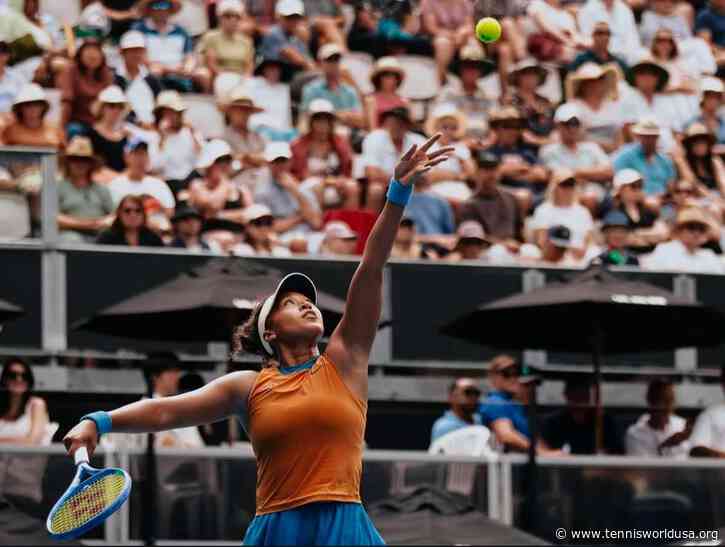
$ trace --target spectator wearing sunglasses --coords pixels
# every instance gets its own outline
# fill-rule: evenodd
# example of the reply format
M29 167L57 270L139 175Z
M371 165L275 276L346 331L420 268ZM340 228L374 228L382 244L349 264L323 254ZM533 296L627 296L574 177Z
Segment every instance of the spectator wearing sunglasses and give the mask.
M680 211L677 216L672 236L672 240L658 245L652 253L642 259L642 268L650 270L687 272L694 273L723 273L723 264L712 250L703 248L708 239L708 233L712 228L712 222L700 208L690 207Z
M434 422L431 433L431 444L439 438L451 432L473 425L482 425L481 415L477 411L482 390L478 387L478 382L471 378L459 378L449 385L448 398L450 409Z
M42 398L33 395L34 377L30 366L20 358L12 357L5 361L0 378L0 444L29 444L40 445L43 441L49 421L46 403Z
M239 243L233 250L234 254L243 256L262 255L280 257L287 257L291 256L290 250L286 247L278 243L274 227L275 220L270 209L266 205L258 204L253 204L243 210L243 214L245 225L246 242Z
M97 240L97 244L114 245L164 247L163 240L147 226L147 219L142 196L126 195L120 202L116 210L116 218L110 228L100 234Z
M582 65L586 63L594 63L600 65L604 65L614 63L620 68L622 75L628 74L628 66L622 57L612 54L609 49L610 45L611 30L607 21L599 21L594 26L591 35L591 46L586 50L578 54L569 66L569 72L575 72Z

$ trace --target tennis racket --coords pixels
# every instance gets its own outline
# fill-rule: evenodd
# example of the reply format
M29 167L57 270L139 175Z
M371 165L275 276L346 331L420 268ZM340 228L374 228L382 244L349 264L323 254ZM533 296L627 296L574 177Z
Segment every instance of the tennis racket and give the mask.
M90 466L86 447L82 446L75 451L76 474L71 484L49 513L46 524L47 530L54 540L65 540L74 539L101 524L124 504L130 493L132 482L130 477L124 470L116 468L97 469Z

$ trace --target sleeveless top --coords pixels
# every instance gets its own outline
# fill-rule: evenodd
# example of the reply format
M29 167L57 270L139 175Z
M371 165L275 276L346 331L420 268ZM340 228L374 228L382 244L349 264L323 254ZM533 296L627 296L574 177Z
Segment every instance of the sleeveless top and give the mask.
M0 437L6 437L25 436L29 434L31 430L31 421L30 404L32 399L28 399L28 400L22 414L15 421L10 421L0 418Z
M353 394L344 382L334 363L324 355L303 364L291 367L262 369L248 397L249 435L257 460L256 514L260 515L289 509L318 501L361 502L360 485L367 403Z

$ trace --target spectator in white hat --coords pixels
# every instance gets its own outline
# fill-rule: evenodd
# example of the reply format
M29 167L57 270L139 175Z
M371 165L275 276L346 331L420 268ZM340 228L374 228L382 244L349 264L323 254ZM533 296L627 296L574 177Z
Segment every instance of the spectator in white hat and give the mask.
M543 164L551 170L564 168L572 170L575 177L581 186L581 202L594 213L606 194L605 184L611 180L613 173L611 161L602 148L595 142L585 140L582 131L581 115L578 106L573 103L566 103L557 108L554 119L558 141L544 146L540 149L539 156Z
M151 73L146 64L146 43L144 35L137 31L129 31L122 36L119 45L122 61L115 69L114 83L125 92L137 124L148 129L152 127L154 120L153 111L156 98L162 90L162 83L156 76Z
M319 49L318 54L322 76L311 81L304 86L302 93L301 111L308 111L312 102L317 99L326 99L334 106L335 113L340 122L351 128L365 128L366 122L358 92L354 84L346 82L340 64L344 50L338 44L330 43L324 45Z
M293 72L308 70L315 70L316 66L310 54L307 44L299 37L300 31L305 15L303 0L277 0L275 11L277 18L277 24L271 27L263 36L259 51L260 55L266 59L274 59L282 61L288 64Z
M293 236L319 230L322 226L322 214L318 203L314 194L311 190L301 187L298 181L291 172L291 162L292 154L288 144L281 142L273 142L267 145L264 155L269 169L269 179L258 185L255 191L254 198L255 203L263 204L269 207L275 219L275 231L282 235Z
M236 245L233 250L233 254L244 256L259 255L266 256L285 257L292 256L290 251L286 246L279 244L274 228L275 219L267 205L253 204L244 209L242 217L245 227L246 241Z
M721 201L725 195L725 166L720 156L714 153L714 149L716 142L716 137L704 124L696 122L687 128L682 139L682 152L673 156L680 178L692 181L699 186L700 193L704 196L710 196L712 200Z
M118 86L112 85L103 90L96 101L91 107L91 111L95 117L95 124L88 130L88 135L92 141L94 150L103 160L104 168L96 177L106 181L125 170L126 165L124 161L124 148L130 135L125 122L130 109L126 95Z
M475 169L470 150L463 140L466 133L466 119L462 112L452 103L439 103L432 110L424 126L425 133L430 136L439 132L441 136L431 149L431 152L441 147L453 146L454 150L448 160L440 164L428 173L427 178L434 183L449 181L466 181L473 175Z
M243 4L238 0L222 0L216 4L216 12L219 22L219 27L208 31L203 35L197 47L197 53L202 56L204 66L207 71L212 82L220 74L224 72L234 73L248 76L252 73L255 53L252 39L243 31L244 26L250 31L250 27Z
M720 109L723 103L723 97L725 93L725 86L721 79L711 76L704 76L700 81L700 114L687 122L683 129L691 125L696 122L701 122L715 135L718 144L725 144L725 117L720 113Z
M14 115L14 122L5 127L0 138L0 142L6 145L50 147L59 148L63 141L63 133L58 126L46 120L46 116L50 107L44 90L36 84L26 84L20 91L13 101L12 111Z
M324 238L319 250L319 254L336 256L351 256L357 254L356 250L358 239L358 235L350 228L348 224L342 221L331 221L324 227Z
M594 26L601 21L607 22L612 33L610 44L610 48L613 53L622 57L628 62L635 60L642 50L642 46L636 21L631 8L625 0L587 0L583 6L578 10L577 18L580 31L585 36L591 36Z

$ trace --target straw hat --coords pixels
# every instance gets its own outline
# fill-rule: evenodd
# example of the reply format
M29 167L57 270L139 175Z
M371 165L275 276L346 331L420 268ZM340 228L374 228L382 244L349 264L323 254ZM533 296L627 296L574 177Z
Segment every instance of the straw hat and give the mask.
M142 0L140 3L138 8L144 15L148 15L149 12L154 9L170 9L172 14L177 14L182 8L181 0Z
M537 60L531 57L523 59L513 66L508 75L508 81L510 85L514 86L518 85L517 82L519 75L526 71L535 71L539 78L539 86L543 85L547 78L548 74L546 70L541 66Z
M489 113L489 125L493 126L498 123L506 121L516 121L523 122L523 117L520 111L515 107L511 106L507 106L502 108L493 108Z
M462 112L456 108L452 103L444 103L435 107L432 111L425 123L424 130L427 136L431 136L438 132L437 127L439 121L448 118L454 119L458 123L458 128L453 138L460 139L465 135L466 129L466 119Z
M571 100L579 95L581 84L586 81L597 80L604 77L607 88L606 96L613 100L617 98L618 77L618 73L616 68L610 65L599 65L595 63L583 63L575 72L568 75L566 79L565 86L566 96L567 100Z
M167 90L160 93L157 98L154 112L162 108L166 108L178 113L184 112L187 108L181 96L177 91L171 90Z
M79 136L75 136L70 141L62 153L60 160L62 165L67 165L67 161L72 158L78 158L92 161L94 164L94 169L102 165L102 161L100 157L95 154L93 148L91 140L87 137Z
M12 105L13 112L17 114L17 107L23 104L34 103L39 102L44 103L45 107L43 117L49 109L50 105L43 88L37 84L31 83L23 87L15 98Z
M656 73L658 77L657 91L661 91L666 88L670 76L668 70L651 57L652 56L648 54L641 57L637 63L631 66L628 76L628 81L634 88L635 75L642 70L650 70Z
M388 57L381 57L375 64L370 76L370 79L376 89L379 87L379 80L382 75L386 73L392 73L398 76L399 81L398 86L400 86L405 77L405 72L403 68L395 57Z
M244 87L238 86L231 90L220 105L220 110L225 111L231 107L239 107L247 109L254 113L258 113L264 111L264 108L257 106L247 93Z
M486 59L486 54L482 47L477 43L473 43L469 42L462 46L460 50L456 61L453 68L455 73L459 75L463 66L474 66L479 69L482 78L494 71L496 67L494 63Z
M704 138L709 141L710 145L714 144L716 142L716 138L710 130L703 124L699 122L695 122L688 127L682 140L683 145L687 146L692 141L699 138Z
M115 85L111 85L102 90L97 99L91 107L91 112L97 119L101 114L101 109L104 104L120 104L125 106L128 111L128 101L126 96L122 89Z
M636 135L643 136L659 136L661 133L660 127L655 118L649 117L644 117L639 119L637 123L632 127L631 132Z

